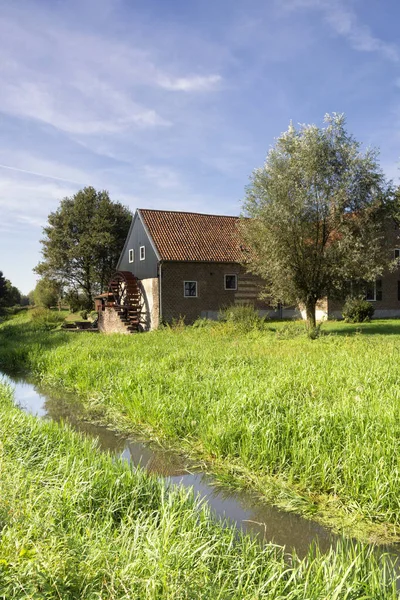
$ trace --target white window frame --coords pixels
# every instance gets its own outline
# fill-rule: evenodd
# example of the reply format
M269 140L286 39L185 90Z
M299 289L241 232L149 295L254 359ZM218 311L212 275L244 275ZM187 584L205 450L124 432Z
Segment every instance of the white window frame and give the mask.
M224 274L224 289L227 291L237 291L238 279L238 278L237 274L233 273L227 273L229 274ZM229 277L234 277L235 279L235 287L227 287L226 284L226 278Z
M368 297L366 292L365 299L369 302L373 302L380 301L382 300L377 300L377 280L376 280L373 282L373 297ZM380 291L382 296L382 281L380 278L381 284ZM372 288L372 283L370 284L369 284Z
M184 298L197 298L198 296L198 282L193 280L186 280L183 282L183 286ZM196 294L194 295L186 295L186 284L189 283L194 283L196 287Z
M129 263L133 263L134 261L134 249L129 249L128 256Z
M145 246L140 246L140 247L139 251L140 261L144 261L145 259Z

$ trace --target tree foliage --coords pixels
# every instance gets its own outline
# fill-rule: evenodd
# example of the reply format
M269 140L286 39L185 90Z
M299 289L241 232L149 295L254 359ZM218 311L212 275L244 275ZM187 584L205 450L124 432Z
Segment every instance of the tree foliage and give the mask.
M0 307L3 302L7 291L6 282L6 280L2 272L0 270Z
M58 305L61 299L62 294L62 290L60 284L52 280L45 278L43 278L38 281L34 291L33 292L33 298L35 306L41 306L46 308L50 308Z
M102 291L108 282L116 265L128 232L132 216L130 210L117 202L112 202L107 191L97 191L92 187L86 187L71 197L67 197L62 200L58 209L49 215L48 224L44 229L44 237L41 241L43 260L34 270L40 275L58 282L71 289L82 290L86 298L87 304L91 307L94 294Z
M304 304L309 322L315 327L315 309L317 301L328 295L341 295L349 281L374 280L389 264L385 224L392 208L392 193L377 162L377 153L374 149L361 152L360 145L345 129L344 115L332 114L325 117L326 126L322 128L312 125L302 125L297 129L292 125L278 139L268 155L264 166L253 172L244 203L244 217L242 221L243 234L251 249L248 258L248 269L262 276L266 282L266 293L273 303Z
M13 286L10 280L6 279L0 270L0 309L10 307L21 303L21 293L17 287Z

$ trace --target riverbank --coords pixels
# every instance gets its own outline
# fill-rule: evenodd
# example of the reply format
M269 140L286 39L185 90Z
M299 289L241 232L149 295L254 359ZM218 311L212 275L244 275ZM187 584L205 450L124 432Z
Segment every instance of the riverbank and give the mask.
M323 556L314 548L302 562L296 556L286 557L282 549L273 545L260 546L257 541L212 519L206 505L198 506L190 494L180 488L166 489L157 478L141 471L132 471L129 465L98 451L94 443L84 439L64 426L31 417L12 405L10 390L0 384L0 597L8 600L29 597L70 600L95 598L132 599L184 599L195 598L251 600L258 598L275 599L370 598L376 600L393 600L398 597L392 568L383 558L377 559L371 548L343 543Z
M400 350L400 322L373 323L357 328L343 324L328 324L324 327L331 334L312 341L299 334L299 327L273 324L263 332L240 333L227 325L159 331L139 336L71 336L63 332L43 332L33 328L24 315L0 326L0 365L6 368L25 368L47 382L75 391L83 401L92 419L108 423L121 430L143 430L202 459L227 483L251 488L281 507L299 512L361 539L376 541L397 541L400 521L400 471L399 466L400 414L398 354Z

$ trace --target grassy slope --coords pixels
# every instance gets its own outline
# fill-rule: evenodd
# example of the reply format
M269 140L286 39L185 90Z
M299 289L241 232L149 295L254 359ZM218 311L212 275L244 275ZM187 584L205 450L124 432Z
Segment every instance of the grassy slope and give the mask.
M392 567L377 562L370 550L360 546L352 548L344 545L324 556L312 552L301 562L294 555L289 561L278 547L271 545L261 548L255 541L213 521L205 508L197 507L190 495L178 488L166 493L161 482L145 473L131 471L129 466L97 451L93 443L54 423L37 420L12 406L10 393L0 385L0 599L54 599L73 600L111 599L141 600L152 599L232 599L243 600L270 599L394 600L397 596Z
M226 326L176 331L161 331L139 336L69 336L65 333L35 333L20 317L0 328L0 366L26 367L50 382L77 391L93 413L122 428L150 428L154 433L198 453L229 480L252 486L280 505L308 513L365 538L396 539L400 518L400 390L398 383L400 372L400 321L373 323L358 327L341 324L329 324L324 327L330 334L313 341L297 335L291 325L274 325L269 331L242 334Z

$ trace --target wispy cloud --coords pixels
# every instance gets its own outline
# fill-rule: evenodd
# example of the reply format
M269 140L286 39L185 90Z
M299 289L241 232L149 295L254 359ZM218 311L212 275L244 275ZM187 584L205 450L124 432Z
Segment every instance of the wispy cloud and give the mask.
M210 75L208 76L193 76L173 78L165 76L160 76L158 80L158 85L163 88L168 90L175 91L191 92L200 91L200 92L213 90L217 89L217 85L221 82L222 78L220 75Z
M0 168L3 169L14 171L21 173L35 176L43 178L74 183L82 184L82 181L76 181L69 179L64 178L50 175L36 172L7 165L0 164Z
M165 127L172 125L166 97L157 97L156 90L161 94L167 90L177 92L192 93L216 90L222 78L218 73L179 73L178 65L160 64L147 49L140 47L140 41L106 37L99 33L82 33L74 29L71 24L54 21L47 23L49 17L45 14L26 18L28 13L12 14L12 10L0 17L0 32L2 40L2 63L0 69L0 111L21 118L27 118L45 123L69 134L84 136L113 135L139 128L143 129Z
M395 62L400 61L400 53L399 48L396 44L385 41L374 35L369 27L361 22L355 11L351 7L349 2L345 3L341 0L285 0L287 1L277 0L283 8L292 10L299 9L310 9L317 10L321 12L326 23L328 23L335 33L346 38L354 49L363 52L375 52L380 54L386 59Z

